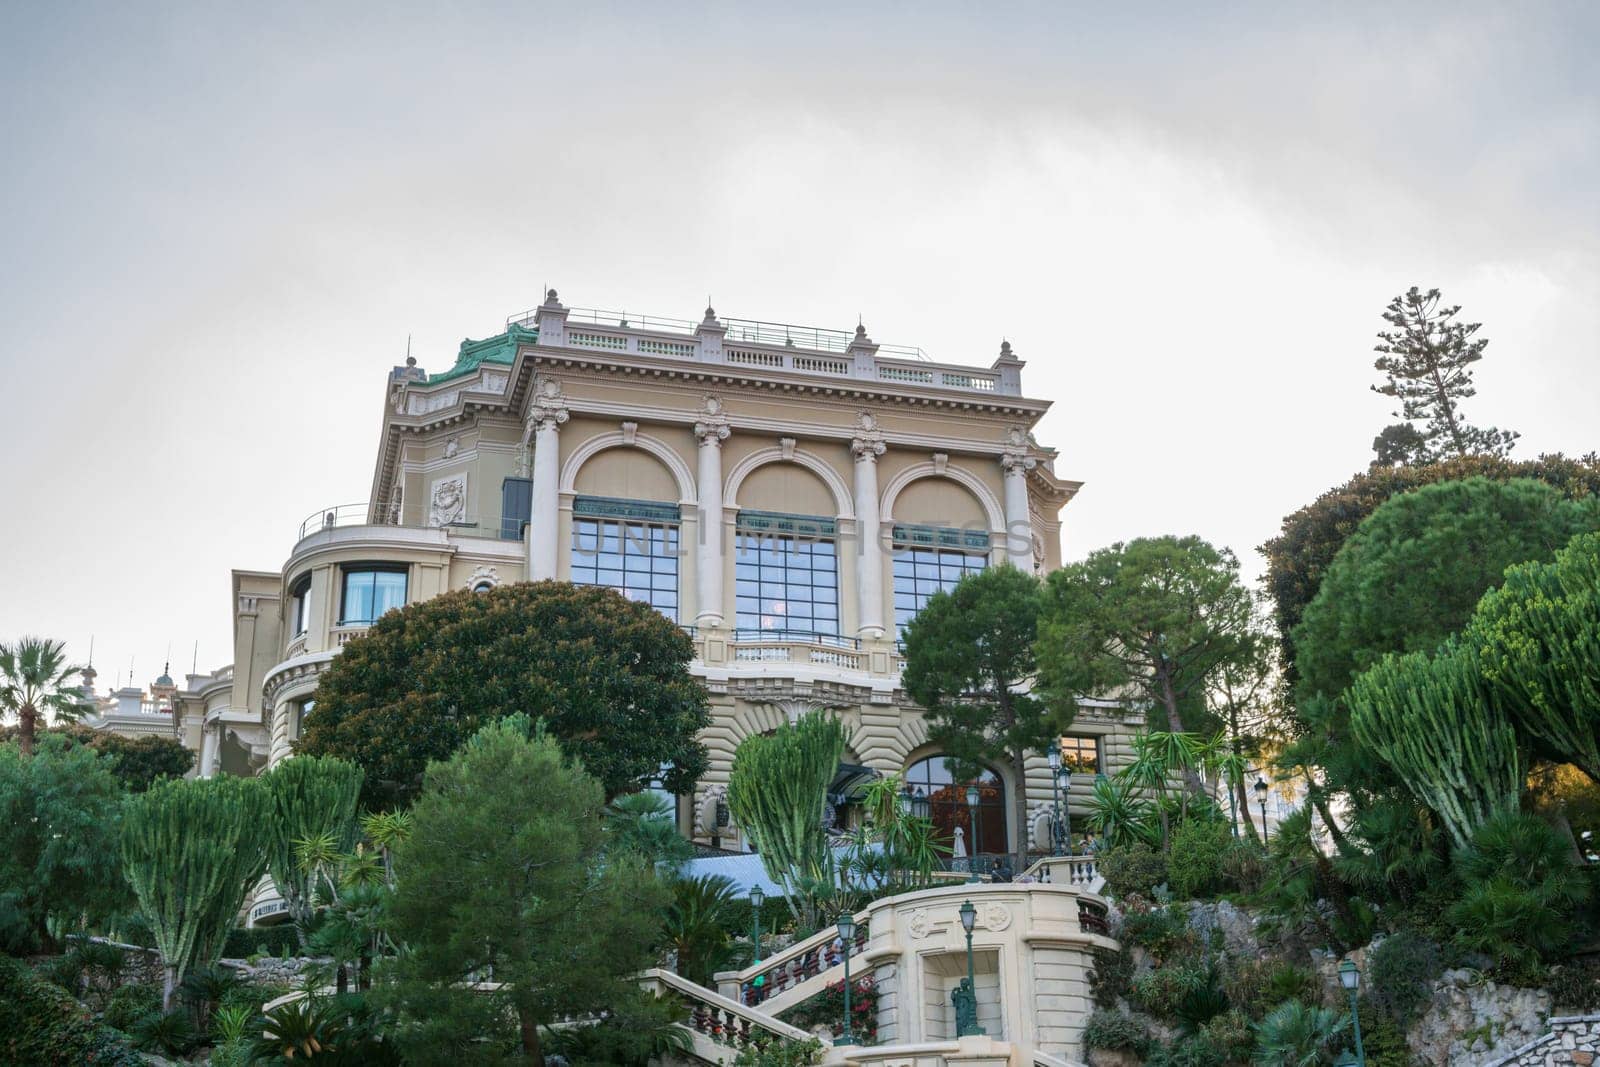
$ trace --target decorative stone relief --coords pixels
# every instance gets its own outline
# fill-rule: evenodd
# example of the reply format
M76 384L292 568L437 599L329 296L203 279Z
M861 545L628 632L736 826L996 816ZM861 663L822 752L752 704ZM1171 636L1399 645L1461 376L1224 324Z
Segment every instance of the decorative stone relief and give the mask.
M443 454L445 458L454 458L459 452L460 448L458 438L454 436L450 436L444 445Z
M717 812L719 803L726 803L726 786L714 785L708 788L697 801L695 808L695 829L698 834L707 836L718 835L721 831L717 826Z
M536 381L535 392L528 411L524 441L532 438L537 430L553 425L558 426L568 421L570 415L560 382L554 378L542 377Z
M436 481L433 485L429 513L429 524L437 528L466 520L467 485L466 474L461 474Z
M990 931L997 932L1003 931L1010 926L1012 919L1011 911L1004 905L997 902L990 902L985 904L980 914L983 926Z
M916 909L908 917L907 927L912 937L916 939L925 938L929 932L929 922L926 910L922 909Z
M857 430L851 441L851 450L856 459L872 463L887 450L883 435L874 416L864 411L857 414Z
M718 396L708 394L703 399L703 412L694 425L694 433L697 441L703 444L719 443L730 436L730 426L723 402Z
M498 586L501 582L495 567L481 565L475 568L465 583L465 587L470 590L476 590L482 586L487 585L491 587Z

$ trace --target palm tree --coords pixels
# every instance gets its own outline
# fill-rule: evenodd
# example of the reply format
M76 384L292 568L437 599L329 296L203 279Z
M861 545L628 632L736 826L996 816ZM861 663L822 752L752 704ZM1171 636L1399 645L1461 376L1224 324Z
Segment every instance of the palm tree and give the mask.
M19 744L23 756L33 755L37 726L42 712L53 711L57 719L77 719L85 709L82 692L72 681L84 668L66 665L65 643L38 637L24 637L14 644L0 644L0 718L14 713L20 722Z

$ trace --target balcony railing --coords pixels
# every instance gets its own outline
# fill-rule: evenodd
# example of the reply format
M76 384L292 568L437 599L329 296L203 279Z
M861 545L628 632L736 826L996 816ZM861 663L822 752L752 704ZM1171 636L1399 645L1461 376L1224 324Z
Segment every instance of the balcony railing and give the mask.
M372 525L419 529L445 529L460 535L519 541L525 537L527 517L503 517L498 514L479 516L462 515L446 522L437 521L437 517L422 508L410 506L373 508L367 503L353 503L325 508L313 513L299 527L297 542L322 531L347 527Z
M801 631L769 630L735 630L733 658L735 662L753 663L762 662L798 663L858 670L865 666L858 639Z

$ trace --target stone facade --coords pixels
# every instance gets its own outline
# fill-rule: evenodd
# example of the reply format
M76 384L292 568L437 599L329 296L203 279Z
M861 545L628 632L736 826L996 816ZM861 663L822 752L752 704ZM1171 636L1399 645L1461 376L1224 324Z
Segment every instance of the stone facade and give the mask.
M1600 1060L1600 1014L1557 1017L1549 1019L1550 1032L1523 1045L1506 1056L1486 1061L1484 1067L1589 1067Z

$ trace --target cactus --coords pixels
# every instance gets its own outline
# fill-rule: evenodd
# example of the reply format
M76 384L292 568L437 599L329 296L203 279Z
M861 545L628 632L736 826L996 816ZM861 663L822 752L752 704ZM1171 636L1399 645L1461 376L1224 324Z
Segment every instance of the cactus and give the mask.
M793 910L800 897L802 884L826 881L830 869L827 838L823 823L827 788L836 772L845 744L845 731L841 721L817 709L768 735L748 737L736 751L728 787L729 812L755 845L768 875L783 888Z
M1462 638L1480 659L1488 688L1517 728L1559 762L1571 762L1600 782L1600 533L1579 534L1548 563L1532 562L1508 568L1503 586L1484 595Z
M1466 847L1475 829L1497 813L1517 811L1523 775L1515 730L1489 697L1476 656L1468 645L1447 641L1434 656L1424 652L1388 656L1358 677L1346 693L1356 738L1398 772L1418 799L1437 812L1457 847Z
M270 803L260 780L225 776L208 779L159 781L146 792L128 799L122 826L122 867L154 936L164 964L163 1010L170 1009L174 991L189 966L213 964L249 890L266 870L265 842Z

